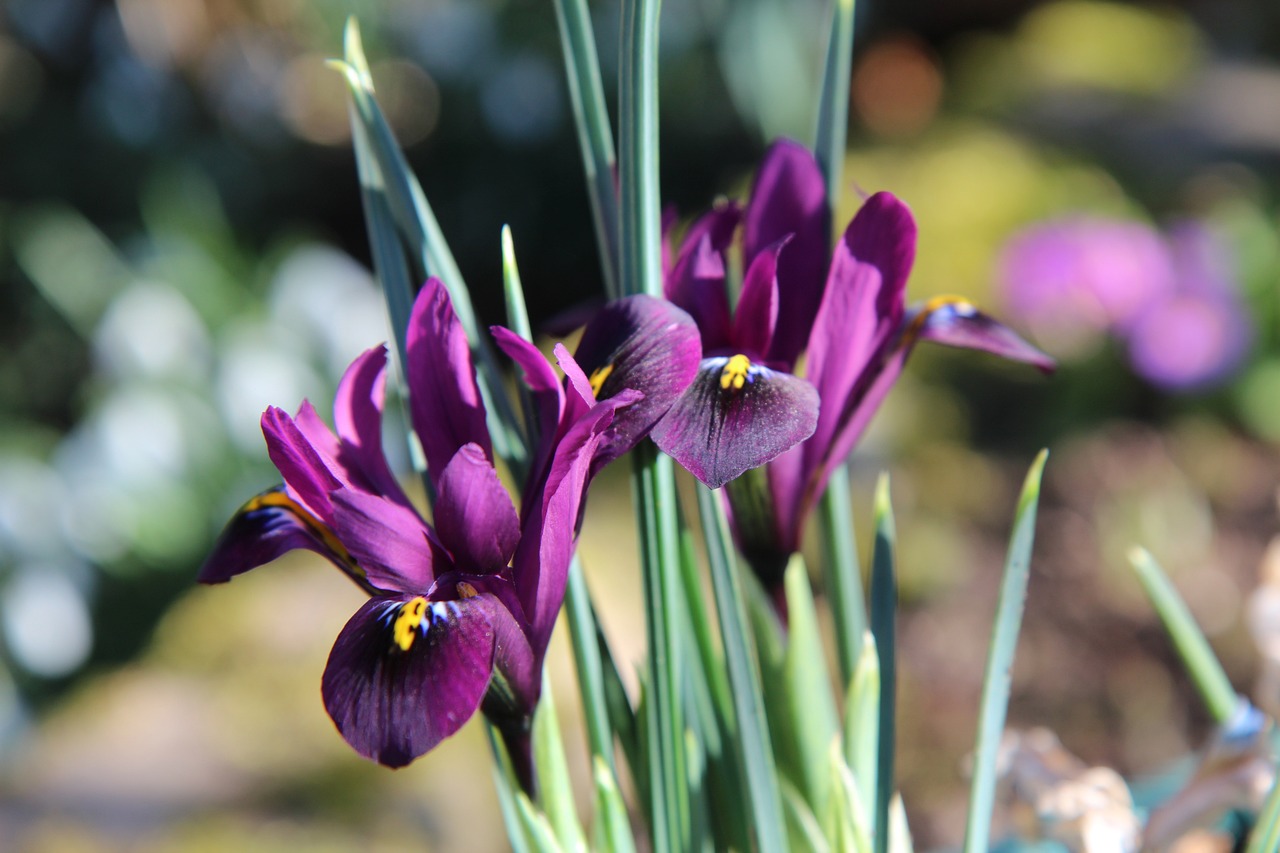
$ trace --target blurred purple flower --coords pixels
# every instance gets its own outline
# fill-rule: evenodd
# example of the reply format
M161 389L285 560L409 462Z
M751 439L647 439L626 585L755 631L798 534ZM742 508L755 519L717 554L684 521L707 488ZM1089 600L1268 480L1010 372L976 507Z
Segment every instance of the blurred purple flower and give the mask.
M1135 370L1154 385L1172 391L1188 391L1208 387L1230 375L1243 361L1252 340L1252 326L1234 286L1230 259L1224 246L1204 225L1186 222L1170 231L1169 250L1178 274L1175 289L1155 299L1141 311L1128 331L1129 357Z
M262 417L269 453L285 484L253 499L232 519L198 576L203 583L220 583L299 547L329 558L371 596L339 633L321 683L325 707L340 732L359 753L391 767L404 766L452 734L481 707L502 733L526 788L533 783L528 727L540 693L542 663L563 596L583 501L593 472L637 442L691 379L699 354L693 322L677 308L651 297L633 297L607 305L583 337L605 333L610 369L628 383L599 399L602 382L593 383L561 345L555 353L570 381L563 384L539 350L506 329L493 329L499 346L523 369L532 393L539 438L519 514L498 477L468 342L443 286L432 278L417 296L409 323L406 372L412 423L422 446L436 500L433 525L424 521L391 474L382 451L381 428L386 358L383 346L364 352L343 375L334 404L336 436L305 400L294 418L272 406Z
M1008 241L999 263L999 281L1008 309L1061 352L1079 351L1086 340L1107 332L1126 342L1134 370L1158 387L1170 390L1188 390L1205 387L1229 374L1243 360L1251 335L1249 320L1234 289L1227 252L1206 228L1192 223L1178 227L1167 239L1154 229L1138 222L1097 218L1075 217L1034 225Z

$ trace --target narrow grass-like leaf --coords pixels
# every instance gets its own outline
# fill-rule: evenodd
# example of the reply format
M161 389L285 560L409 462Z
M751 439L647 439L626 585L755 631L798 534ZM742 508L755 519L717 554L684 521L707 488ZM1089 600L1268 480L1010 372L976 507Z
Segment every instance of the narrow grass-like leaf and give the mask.
M842 748L838 741L833 741L828 752L828 771L831 777L831 793L824 815L824 829L832 850L841 853L871 853L873 846L873 832L867 806L862 800L858 784L850 767L844 760Z
M642 725L637 721L641 718L639 707L633 709L607 639L603 631L598 614L592 605L591 615L596 631L596 641L609 723L621 747L638 790L643 798L647 798L647 767L644 762L646 757L642 741Z
M535 762L538 769L538 805L547 817L560 846L566 851L586 851L587 847L575 806L573 788L565 755L559 722L549 680L544 673L542 692L533 722L533 743Z
M599 755L593 759L595 790L595 849L607 853L634 853L635 847L626 807L618 787L613 770Z
M620 290L622 294L643 293L660 297L662 293L658 128L658 44L660 0L623 0L619 104L619 130Z
M1187 670L1215 721L1222 726L1230 720L1238 702L1238 697L1214 652L1182 599L1167 576L1149 552L1142 548L1132 548L1128 555L1129 560L1172 640Z
M503 286L508 328L527 341L533 342L532 330L528 317L523 288L515 255L514 244L510 228L504 224L501 231L501 249L503 276ZM523 433L525 446L536 447L539 441L538 420L534 412L532 393L525 383L517 381L516 385L521 405L524 429Z
M688 797L683 715L681 701L683 647L680 626L679 540L673 464L669 457L659 456L653 444L643 443L633 453L636 504L639 521L649 659L649 688L644 719L646 761L649 775L651 826L655 851L666 853L686 849L689 829Z
M807 801L816 813L822 813L830 787L829 748L839 731L839 720L809 580L803 557L798 554L792 556L784 576L787 604L789 633L783 668L785 692L789 709L786 723L795 747L787 752L798 761L790 773L800 782Z
M875 799L867 804L873 835L875 853L886 853L888 837L886 830L889 803L894 789L895 741L896 735L896 666L895 625L898 595L896 573L896 536L888 474L882 474L876 486L874 519L875 533L870 588L870 624L879 659L880 689Z
M743 770L743 798L747 802L756 834L756 845L759 850L785 850L786 838L777 773L769 738L769 726L765 715L760 678L754 666L745 601L735 562L735 554L721 496L699 485L698 499L705 537L717 614L720 625L736 727L735 745Z
M493 349L479 327L465 284L423 191L413 174L375 98L372 81L355 18L350 18L347 25L344 43L344 60L330 63L346 80L357 120L368 142L367 150L379 170L389 211L408 253L417 260L419 268L412 271L422 277L434 275L440 278L449 291L454 310L467 334L486 406L490 431L496 453L506 461L519 478L528 464L527 453L513 408L505 394Z
M901 794L895 793L890 805L889 820L889 853L913 853L913 842Z
M852 522L852 508L847 467L841 466L832 477L819 505L824 578L827 600L832 610L841 687L846 690L858 662L867 620L860 565L857 555Z
M1266 799L1245 848L1245 853L1274 853L1280 849L1280 777L1278 777Z
M983 687L975 752L973 776L964 844L964 853L984 853L988 849L997 778L997 755L1005 724L1012 677L1012 668L1025 602L1041 484L1048 451L1043 449L1034 460L1026 477L1015 515L996 612Z
M515 779L507 753L501 738L492 725L486 722L485 727L493 758L492 769L500 808L513 853L528 853L532 848L525 821L517 804L517 794L521 793Z
M554 0L562 48L564 52L568 87L582 157L606 292L612 298L619 296L617 279L619 230L615 155L612 132L599 69L599 64L587 0Z
M598 630L580 559L576 555L570 565L565 600L565 614L568 625L578 684L583 706L589 746L592 754L604 761L611 772L615 771L613 732L609 715L608 696L597 635Z
M779 783L782 796L783 808L790 850L812 853L828 853L830 848L819 821L798 789L785 778L780 778Z
M834 209L842 189L840 185L847 131L851 63L855 10L855 0L834 0L819 105L815 147L816 159L826 179L830 207Z
M540 812L523 791L516 794L516 808L527 839L532 850L536 853L567 853L560 844L546 815Z
M873 635L869 631L864 634L862 653L849 686L846 702L843 735L843 744L846 759L858 784L861 801L865 803L874 802L875 783L878 765L880 684L879 659Z

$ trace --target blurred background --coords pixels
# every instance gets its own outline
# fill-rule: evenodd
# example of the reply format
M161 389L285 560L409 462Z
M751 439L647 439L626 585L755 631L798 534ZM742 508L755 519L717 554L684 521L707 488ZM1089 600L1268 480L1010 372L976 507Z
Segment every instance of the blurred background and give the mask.
M312 399L325 414L339 373L356 353L388 337L382 302L371 278L341 81L323 62L338 53L346 16L359 17L381 100L431 200L486 320L500 323L499 227L511 224L535 325L600 294L599 275L551 5L523 0L6 0L0 8L0 678L0 850L503 850L482 732L475 725L409 769L393 773L361 761L335 734L318 699L326 651L361 594L318 561L298 556L221 588L194 589L194 573L225 519L248 496L275 482L256 424L262 408ZM920 350L854 459L855 497L864 544L874 476L892 471L902 551L900 782L920 849L957 844L994 594L1018 483L1036 448L1052 448L1025 631L1014 679L1011 725L1050 725L1073 753L1136 777L1157 773L1201 742L1208 720L1122 559L1130 544L1146 544L1175 576L1239 687L1274 712L1280 619L1267 596L1280 576L1280 268L1280 7L1262 0L1203 0L1158 4L1053 0L860 2L842 226L865 191L890 189L911 204L921 225L912 297L960 292L994 311L1061 361L1055 378L955 351ZM667 0L663 7L661 169L664 198L688 218L723 194L742 196L766 141L781 134L809 139L827 8L817 0ZM595 488L581 550L621 660L638 661L642 640L626 477L613 470ZM593 3L605 80L617 73L618 4ZM553 653L562 716L575 720L566 651Z

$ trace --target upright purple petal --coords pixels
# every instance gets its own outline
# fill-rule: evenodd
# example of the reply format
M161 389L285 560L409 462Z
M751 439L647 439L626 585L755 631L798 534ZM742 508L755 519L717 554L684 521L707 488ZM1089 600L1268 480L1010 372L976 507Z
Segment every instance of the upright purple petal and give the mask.
M327 523L331 514L329 492L341 485L324 460L293 420L281 408L269 407L263 414L261 421L269 457L289 486L307 509Z
M805 447L806 471L813 472L820 458L829 456L831 444L849 416L850 398L859 383L865 384L900 332L906 282L915 251L916 226L908 208L889 193L877 193L862 206L835 249L826 291L809 342L807 376L816 388L823 403L815 433Z
M532 393L539 434L543 436L554 436L564 405L564 394L559 378L551 364L535 346L515 333L501 326L492 326L491 331L498 347L521 368L527 385Z
M727 205L707 213L691 226L685 237L674 265L664 282L664 296L691 315L702 335L704 346L714 348L728 345L731 328L730 308L725 276L725 254L740 218L740 209L735 205Z
M573 358L589 377L596 399L609 399L627 388L644 394L642 399L618 412L608 436L600 450L597 464L602 465L626 452L645 436L686 388L696 374L702 351L697 328L687 313L669 302L644 295L635 295L611 302L586 328Z
M787 237L754 256L744 277L739 302L735 312L732 339L736 348L763 357L769 350L777 323L780 306L777 272L778 254L788 241Z
M334 644L321 684L324 704L340 733L358 753L389 767L403 767L457 731L478 709L488 689L495 651L495 633L481 596L457 601L429 602L424 596L403 596L370 598L347 623Z
M433 533L415 510L379 496L342 488L332 492L333 531L361 567L372 584L383 591L418 592L428 589L440 568L449 568L448 561L440 552Z
M762 465L810 436L817 421L819 400L815 390L807 381L750 362L743 354L705 359L693 383L650 433L656 444L709 487L718 488L747 470Z
M463 570L480 573L497 571L507 566L519 539L519 519L510 498L482 449L473 443L461 448L450 462L439 479L439 495L435 510L436 533L441 543L453 556L455 565Z
M803 146L790 140L778 140L767 151L755 181L743 222L743 251L746 264L777 241L790 235L792 240L778 258L778 277L783 298L772 349L766 356L769 361L793 365L804 347L822 296L830 235L830 221L824 181L814 156Z
M466 335L454 312L444 285L432 277L426 282L415 300L410 319L407 340L407 373L412 420L426 456L429 472L437 480L458 449L469 442L477 443L491 459L492 451L483 401L478 387Z
M210 584L226 582L237 575L270 562L292 550L301 549L310 550L327 558L369 593L375 590L347 550L328 528L290 496L282 486L257 495L240 508L228 523L198 573L198 582Z
M587 482L598 446L619 409L633 399L629 393L597 404L572 426L558 446L537 506L524 506L522 536L513 561L513 574L522 608L531 625L531 643L538 656L544 651L563 600L569 563L572 557Z
M337 459L348 474L349 482L403 504L410 504L387 464L382 445L382 418L385 390L386 346L378 346L367 351L355 359L345 372L339 384L334 403L334 420L340 443Z
M1056 366L1054 361L1008 328L967 301L958 297L936 297L914 311L907 323L907 337L941 344L953 347L983 351L1011 360L1030 364L1047 373L1052 372Z

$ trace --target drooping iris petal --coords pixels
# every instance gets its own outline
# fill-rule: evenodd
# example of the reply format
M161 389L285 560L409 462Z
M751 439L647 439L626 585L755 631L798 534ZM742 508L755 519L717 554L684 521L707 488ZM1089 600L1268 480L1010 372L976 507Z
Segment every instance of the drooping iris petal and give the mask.
M284 480L307 509L314 513L324 522L332 512L328 493L341 485L314 447L289 415L277 407L269 407L263 414L261 422L269 457L281 474Z
M410 409L415 430L421 442L431 476L436 481L458 449L473 441L492 459L492 451L484 405L477 383L466 335L454 312L445 287L438 279L431 278L424 285L414 302L407 335L407 380L410 390Z
M814 387L802 379L751 363L744 355L704 359L692 384L650 433L656 444L709 487L716 489L749 469L762 465L811 435L817 422L819 399Z
M245 504L230 520L199 571L198 581L207 584L226 582L237 575L270 562L294 549L306 549L325 556L367 591L372 589L360 568L330 530L279 487L259 494Z
M457 731L478 709L489 684L494 655L494 630L479 597L457 601L431 602L421 595L371 598L350 619L335 642L321 683L324 706L341 734L358 753L390 767L403 767Z
M1053 360L995 319L981 311L966 300L954 297L937 297L916 310L908 321L906 337L942 344L948 346L983 351L1011 360L1031 364L1045 372L1052 372L1056 366Z
M602 465L626 452L645 435L692 381L701 358L702 348L697 326L686 312L669 302L645 295L635 295L610 302L586 328L573 358L588 376L597 399L609 399L625 389L641 392L644 398L617 413L609 434L597 455L597 465Z
M684 238L680 252L670 272L664 279L664 296L690 314L701 332L704 347L712 349L727 345L730 339L731 325L730 308L726 286L724 256L740 218L740 209L732 204L710 211L693 224Z
M784 238L756 255L744 277L739 302L734 315L733 341L735 346L747 351L764 354L769 350L777 323L780 302L777 275L778 255L790 238Z
M380 345L361 354L346 370L339 384L334 403L334 420L340 443L337 460L347 472L352 483L408 506L409 502L389 468L383 451L381 426L385 389L386 347Z
M467 571L490 572L505 568L515 550L520 534L517 513L494 468L478 445L468 443L456 453L439 479L439 494L435 510L436 531L441 543L453 556L455 565Z
M901 332L906 281L915 252L916 226L908 208L889 193L878 193L866 201L835 248L826 290L816 317L808 350L807 378L814 384L823 402L816 429L805 449L805 467L810 473L819 466L819 457L828 457L831 445L847 419L850 398L858 384L869 382L869 375Z
M431 530L414 509L378 496L343 488L332 493L333 532L363 569L370 582L381 590L407 592L429 588L434 579L436 561L447 565Z
M564 403L563 389L553 367L535 346L510 330L500 326L492 326L491 331L498 347L522 369L527 387L532 391L539 435L548 438L554 436Z
M805 346L822 294L830 228L825 186L819 167L808 149L793 141L779 140L770 147L757 175L743 221L743 253L748 263L769 246L790 235L793 239L779 257L778 279L785 298L781 301L777 330L768 360L793 365Z

